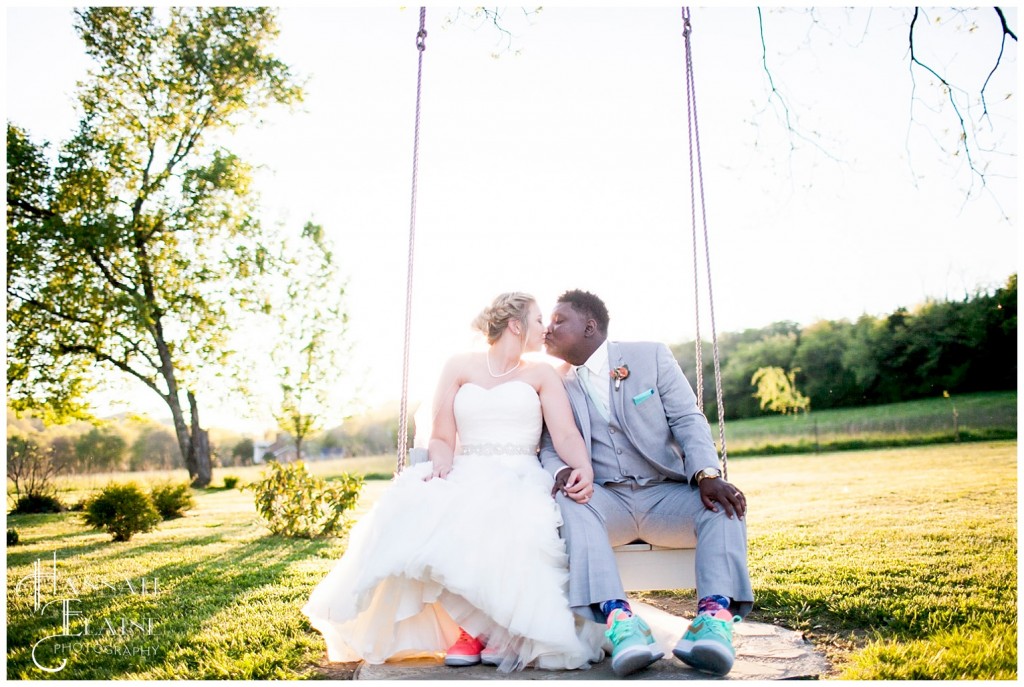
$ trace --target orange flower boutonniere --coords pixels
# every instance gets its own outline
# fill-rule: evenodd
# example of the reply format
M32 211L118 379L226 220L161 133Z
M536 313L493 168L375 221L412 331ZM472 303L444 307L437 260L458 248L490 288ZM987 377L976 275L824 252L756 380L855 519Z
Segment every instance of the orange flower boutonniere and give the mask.
M618 391L622 380L628 378L629 374L629 370L627 364L622 366L618 367L611 370L610 375L614 381L614 387L616 391Z

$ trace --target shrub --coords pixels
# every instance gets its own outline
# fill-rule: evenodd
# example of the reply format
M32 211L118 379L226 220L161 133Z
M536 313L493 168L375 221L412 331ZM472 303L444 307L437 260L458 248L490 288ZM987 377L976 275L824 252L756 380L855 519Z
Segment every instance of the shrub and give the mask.
M151 531L161 520L160 515L153 503L152 498L133 482L121 484L109 484L100 492L87 499L84 505L83 521L87 525L100 530L104 530L111 534L114 541L128 541L135 533Z
M7 531L7 547L18 545L20 539L19 534L17 530L12 528Z
M353 507L358 499L363 482L362 477L344 474L328 485L322 478L312 475L301 461L283 466L273 461L268 464L269 472L263 479L246 487L254 492L257 511L273 533L285 536L307 538L343 535L352 523L344 513Z
M56 496L48 494L27 493L18 497L15 506L10 514L54 513L62 512L66 509Z
M61 466L54 460L53 451L49 446L42 445L33 438L14 434L8 436L6 445L7 459L7 478L13 483L14 491L18 501L25 497L50 497L49 503L58 502L55 497L56 491L54 479L61 470ZM23 510L15 512L27 513L34 512L56 512L51 510ZM31 500L27 505L35 505Z
M239 484L240 478L236 476L225 476L223 479L225 489L233 489Z
M173 484L168 482L152 486L151 493L153 504L163 520L167 520L184 516L184 512L194 507L195 503L188 483Z

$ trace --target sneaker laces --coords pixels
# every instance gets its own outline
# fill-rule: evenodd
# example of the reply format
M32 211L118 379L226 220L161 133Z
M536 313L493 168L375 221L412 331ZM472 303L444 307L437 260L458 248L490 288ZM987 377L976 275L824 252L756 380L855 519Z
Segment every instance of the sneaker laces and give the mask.
M742 621L739 616L734 616L728 620L716 618L712 616L708 616L704 621L708 631L730 642L732 641L732 624ZM716 622L707 623L708 620Z
M449 647L449 651L454 648L461 645L466 649L480 651L484 646L483 642L473 637L460 627L460 634L458 639Z
M639 625L639 620L634 616L628 616L624 618L616 618L605 634L614 644L618 644L628 638L634 636L642 637L643 633Z

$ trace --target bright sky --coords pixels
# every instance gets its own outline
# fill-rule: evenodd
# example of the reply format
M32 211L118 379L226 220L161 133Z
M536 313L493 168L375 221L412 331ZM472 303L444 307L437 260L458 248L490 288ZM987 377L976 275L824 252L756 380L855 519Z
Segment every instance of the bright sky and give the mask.
M536 294L546 315L561 291L585 288L605 298L612 316L611 338L678 342L694 336L694 305L682 28L678 7L639 9L547 7L527 19L514 7L506 15L515 53L505 52L499 32L450 10L429 8L424 66L410 397L429 397L441 362L450 354L479 344L468 323L499 291L522 290ZM911 9L765 10L768 59L776 85L789 103L796 135L787 134L764 72L756 8L693 10L694 61L717 326L720 334L788 319L801 323L882 314L932 298L959 299L976 288L1000 285L1017 267L1017 45L1009 40L1001 67L987 87L990 121L983 125L976 152L990 174L984 191L952 153L958 133L955 116L931 77L917 69L917 103L913 101L906 39ZM408 9L285 8L277 55L309 80L301 112L271 112L263 129L242 131L232 148L266 167L259 181L267 220L297 227L310 218L324 225L336 244L348 282L354 356L337 377L371 405L400 396L416 75L418 11ZM39 139L63 142L77 122L72 90L88 69L67 8L7 9L6 116ZM936 10L927 19L950 19L947 29L917 43L924 56L976 93L999 49L995 12L984 10L973 32ZM210 425L242 427L237 410L205 419ZM1009 24L1018 31L1016 9L1007 8ZM711 332L705 311L701 333Z

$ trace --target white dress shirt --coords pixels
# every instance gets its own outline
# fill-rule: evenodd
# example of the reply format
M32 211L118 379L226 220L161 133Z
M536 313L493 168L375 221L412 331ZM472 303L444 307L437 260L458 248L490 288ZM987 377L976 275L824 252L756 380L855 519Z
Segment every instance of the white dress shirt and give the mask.
M586 367L590 374L590 386L593 392L605 408L610 408L609 400L610 368L607 338L594 352L582 367Z

